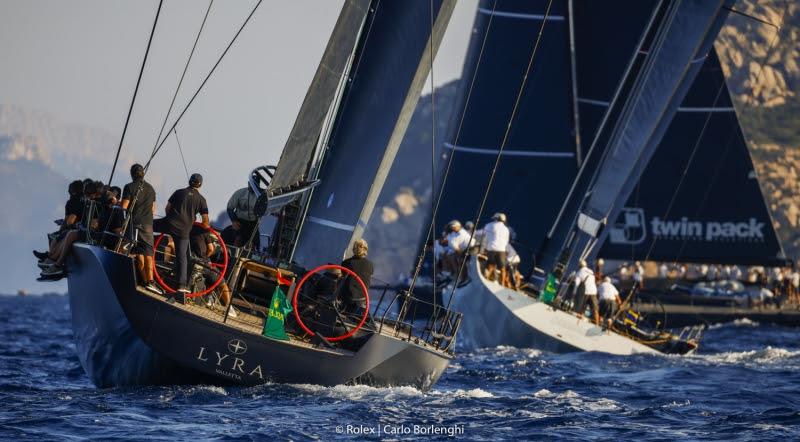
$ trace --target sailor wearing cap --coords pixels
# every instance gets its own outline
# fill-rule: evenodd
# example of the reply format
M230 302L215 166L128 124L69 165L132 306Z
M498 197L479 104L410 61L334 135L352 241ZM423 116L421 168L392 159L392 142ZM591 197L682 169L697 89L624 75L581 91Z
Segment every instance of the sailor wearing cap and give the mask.
M188 259L191 231L197 215L201 216L202 224L205 228L209 226L208 208L205 198L200 194L199 190L203 182L203 178L200 174L196 173L191 175L188 186L174 192L167 202L165 217L154 221L154 231L170 234L174 239L176 246L176 272L178 276L178 293L188 293ZM177 300L183 301L180 295Z
M510 242L510 231L506 224L507 220L506 215L502 213L495 213L492 218L493 221L489 223L483 228L485 249L487 257L486 272L487 279L491 280L495 280L495 273L498 268L501 274L501 282L508 281L507 268L507 248Z
M447 225L448 232L446 236L447 246L445 253L445 266L444 270L448 271L452 274L457 274L461 260L469 248L470 240L470 234L462 226L458 220L452 220Z

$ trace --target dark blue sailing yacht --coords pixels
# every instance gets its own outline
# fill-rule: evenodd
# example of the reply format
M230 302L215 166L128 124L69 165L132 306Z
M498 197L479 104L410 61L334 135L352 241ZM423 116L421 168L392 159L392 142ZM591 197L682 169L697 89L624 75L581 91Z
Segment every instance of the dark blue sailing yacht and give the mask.
M69 267L69 293L77 351L81 363L92 381L100 387L162 383L214 382L249 385L267 382L288 382L330 385L359 382L378 386L407 385L428 389L442 374L452 358L459 316L439 309L431 321L451 324L450 328L418 328L391 315L390 307L416 302L409 295L388 295L389 307L360 313L361 321L334 312L334 323L318 323L322 306L297 306L318 298L321 276L308 274L311 269L329 262L338 263L361 233L407 125L454 6L454 0L421 2L346 0L277 167L255 169L249 186L258 194L258 215L274 214L279 218L272 243L266 252L232 248L228 266L216 265L217 272L224 268L236 311L207 307L204 302L169 303L164 295L140 287L132 260L122 248L115 252L89 242L76 245ZM285 340L263 336L268 315L285 315L272 307L271 296L286 279L293 281L296 325L289 323ZM157 269L169 272L165 258L157 260ZM309 281L302 290L296 280ZM201 275L196 292L204 287Z

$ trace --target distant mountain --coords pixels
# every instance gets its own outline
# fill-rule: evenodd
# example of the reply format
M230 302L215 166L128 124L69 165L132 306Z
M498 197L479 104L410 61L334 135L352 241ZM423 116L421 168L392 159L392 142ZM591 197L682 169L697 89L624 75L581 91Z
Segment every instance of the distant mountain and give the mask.
M63 218L63 205L66 199L67 179L53 170L49 165L50 158L47 152L29 138L0 135L0 207L4 207L0 214L0 261L3 265L0 269L0 293L15 293L19 288L34 292L54 291L65 291L65 285L38 284L34 281L39 273L30 250L34 248L42 249L46 248L45 234L56 229L53 219Z
M0 104L0 135L12 137L32 152L36 151L36 160L68 177L105 177L109 172L111 159L108 153L118 144L118 139L105 130L65 123L45 112L35 111L12 105ZM121 159L123 165L131 161L123 150Z
M800 39L800 2L784 0L738 0L735 5L736 10L760 19L768 24L740 15L732 15L721 32L715 46L718 52L743 130L748 140L761 187L772 213L777 232L788 256L796 260L800 259L800 160Z

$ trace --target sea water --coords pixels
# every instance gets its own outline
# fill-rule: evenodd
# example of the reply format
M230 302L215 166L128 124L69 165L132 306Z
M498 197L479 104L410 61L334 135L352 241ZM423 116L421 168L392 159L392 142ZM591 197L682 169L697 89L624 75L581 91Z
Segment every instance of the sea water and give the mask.
M797 330L743 321L709 328L699 354L688 356L662 356L642 355L624 357L590 353L555 355L532 349L500 347L459 354L437 385L427 393L409 387L391 388L269 384L257 387L177 386L97 389L90 383L76 357L72 340L68 302L65 296L0 296L0 440L35 439L47 440L96 439L228 440L389 439L487 440L506 439L556 439L654 440L707 439L796 440L800 438L800 343Z

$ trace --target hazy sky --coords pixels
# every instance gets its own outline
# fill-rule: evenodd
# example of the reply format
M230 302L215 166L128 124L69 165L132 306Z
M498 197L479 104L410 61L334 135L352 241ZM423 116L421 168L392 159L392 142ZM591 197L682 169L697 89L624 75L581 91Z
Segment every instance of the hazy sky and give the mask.
M282 148L341 7L341 0L265 0L177 129L190 171L200 171L206 178L205 192L214 213L222 209L230 192L245 184L248 171L258 165L276 163ZM123 126L158 2L139 0L0 0L0 58L3 68L0 84L0 102L50 112L63 121L104 129L118 138ZM155 139L208 4L206 0L165 0L124 147L137 160L145 161ZM216 0L172 115L181 110L254 5L256 1ZM478 0L460 0L433 68L437 85L459 76ZM167 197L162 192L185 185L186 177L173 139L168 141L151 172L164 182L158 205L162 208ZM121 165L122 177L127 177L128 163ZM109 146L109 162L117 146Z

